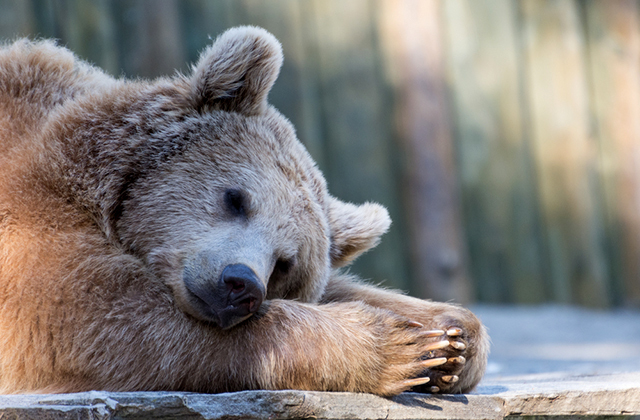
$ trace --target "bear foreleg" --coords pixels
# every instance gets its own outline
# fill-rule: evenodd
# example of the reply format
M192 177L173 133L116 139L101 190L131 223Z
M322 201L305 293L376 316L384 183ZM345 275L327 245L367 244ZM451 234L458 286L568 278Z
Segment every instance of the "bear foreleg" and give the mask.
M433 337L431 349L423 357L447 357L447 363L436 367L429 368L419 374L420 377L428 376L432 381L413 389L421 392L462 393L471 391L481 379L485 371L489 349L489 340L486 330L477 317L468 310L456 305L423 300L407 296L397 292L365 284L353 276L336 274L329 282L322 299L324 303L337 302L360 301L375 307L390 310L402 316L420 323L426 331L442 331L442 335Z

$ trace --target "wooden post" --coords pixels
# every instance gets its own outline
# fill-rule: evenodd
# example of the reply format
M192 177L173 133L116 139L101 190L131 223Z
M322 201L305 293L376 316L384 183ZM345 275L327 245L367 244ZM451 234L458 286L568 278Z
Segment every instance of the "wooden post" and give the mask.
M233 24L230 18L232 5L229 1L190 0L178 2L181 20L181 33L185 48L186 58L189 63L195 64L199 57L203 49L210 45L216 37Z
M377 201L387 207L394 223L377 248L358 259L354 265L353 271L377 282L385 281L387 285L406 289L408 285L408 250L410 246L403 223L403 208L396 164L396 147L393 142L393 107L391 99L391 91L386 88L380 68L382 59L377 45L374 3L366 0L314 0L312 4L317 46L320 102L321 127L325 151L325 167L330 191L341 199L353 202Z
M0 3L0 38L5 42L14 38L28 36L34 32L35 26L35 21L32 10L33 6L32 2L13 0L15 1L5 1Z
M53 8L56 23L55 27L57 32L56 37L65 45L81 57L95 64L115 76L119 76L120 70L118 65L117 46L115 40L115 31L112 14L107 0L97 0L90 2L79 0L67 0L62 6L59 4Z
M544 226L545 243L549 258L553 298L558 301L600 306L608 305L606 257L603 248L603 222L599 207L600 189L597 173L597 145L590 131L588 108L588 89L585 71L584 40L577 7L573 0L524 0L519 2L524 29L523 44L525 54L526 90L529 103L532 139L534 146Z
M593 111L601 155L600 165L604 187L607 216L607 229L612 237L608 242L608 249L611 260L612 291L616 303L640 305L640 27L638 2L631 0L589 0L585 4L589 45L589 67L591 71L591 84L593 91Z
M409 242L418 296L442 300L469 301L471 294L464 266L465 255L462 239L462 224L457 189L457 180L446 86L441 3L434 0L382 0L380 4L381 37L387 56L387 68L397 93L397 126L404 151L405 177L404 189L410 230Z
M476 285L476 292L480 301L538 303L546 299L545 271L540 248L540 216L537 206L535 175L523 112L521 87L523 80L518 60L517 8L511 0L449 0L443 2L453 97L459 169L470 263Z
M141 0L134 2L130 2L119 0L112 4L114 13L117 17L115 31L119 47L119 59L122 70L129 76L154 77L174 74L177 68L186 70L186 61L182 42L177 0Z

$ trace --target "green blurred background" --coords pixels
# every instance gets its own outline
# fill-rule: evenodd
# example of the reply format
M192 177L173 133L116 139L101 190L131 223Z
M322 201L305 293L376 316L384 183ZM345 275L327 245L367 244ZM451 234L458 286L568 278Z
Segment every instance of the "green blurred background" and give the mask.
M640 8L637 0L67 0L0 0L0 38L6 42L19 36L55 38L82 57L116 76L148 78L188 71L200 51L227 27L244 24L260 25L274 34L284 44L285 64L269 99L296 125L299 137L325 172L332 194L351 202L377 201L388 207L395 223L379 247L359 259L351 270L375 282L406 290L416 296L461 302L522 303L561 302L597 307L624 306L640 307Z

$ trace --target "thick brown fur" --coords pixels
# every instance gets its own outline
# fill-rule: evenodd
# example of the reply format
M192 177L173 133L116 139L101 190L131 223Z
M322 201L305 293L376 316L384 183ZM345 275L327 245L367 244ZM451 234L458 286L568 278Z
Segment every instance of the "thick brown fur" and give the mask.
M355 205L343 203L329 195L321 173L298 140L289 122L265 101L283 60L279 43L269 34L259 28L245 27L228 30L205 51L190 75L152 81L115 80L49 41L19 41L0 49L0 393L42 392L168 390L216 392L252 389L296 389L367 392L388 396L413 388L408 379L428 376L432 380L422 389L445 392L465 392L476 386L485 369L488 347L485 329L471 313L457 306L420 300L363 284L337 270L376 244L390 223L386 209L376 204ZM182 277L195 272L199 278L218 278L223 267L237 262L250 267L266 288L266 299L256 314L226 329L199 308ZM433 338L424 334L425 330L460 328L462 333ZM463 343L432 351L424 350L430 343L443 339ZM230 187L243 195L230 211L224 197ZM443 356L449 360L439 367L425 368L423 360Z

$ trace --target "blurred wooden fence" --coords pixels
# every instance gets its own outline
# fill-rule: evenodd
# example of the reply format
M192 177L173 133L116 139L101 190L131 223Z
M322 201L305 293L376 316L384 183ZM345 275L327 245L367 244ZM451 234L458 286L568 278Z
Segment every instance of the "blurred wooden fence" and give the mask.
M554 301L595 306L640 305L640 9L636 0L157 0L0 0L0 37L55 37L80 55L115 75L151 77L186 70L209 40L231 25L254 24L267 28L283 42L286 62L270 100L297 126L299 136L324 171L333 194L353 202L379 201L389 208L395 224L378 249L361 258L352 271L418 295L445 300L530 303Z

